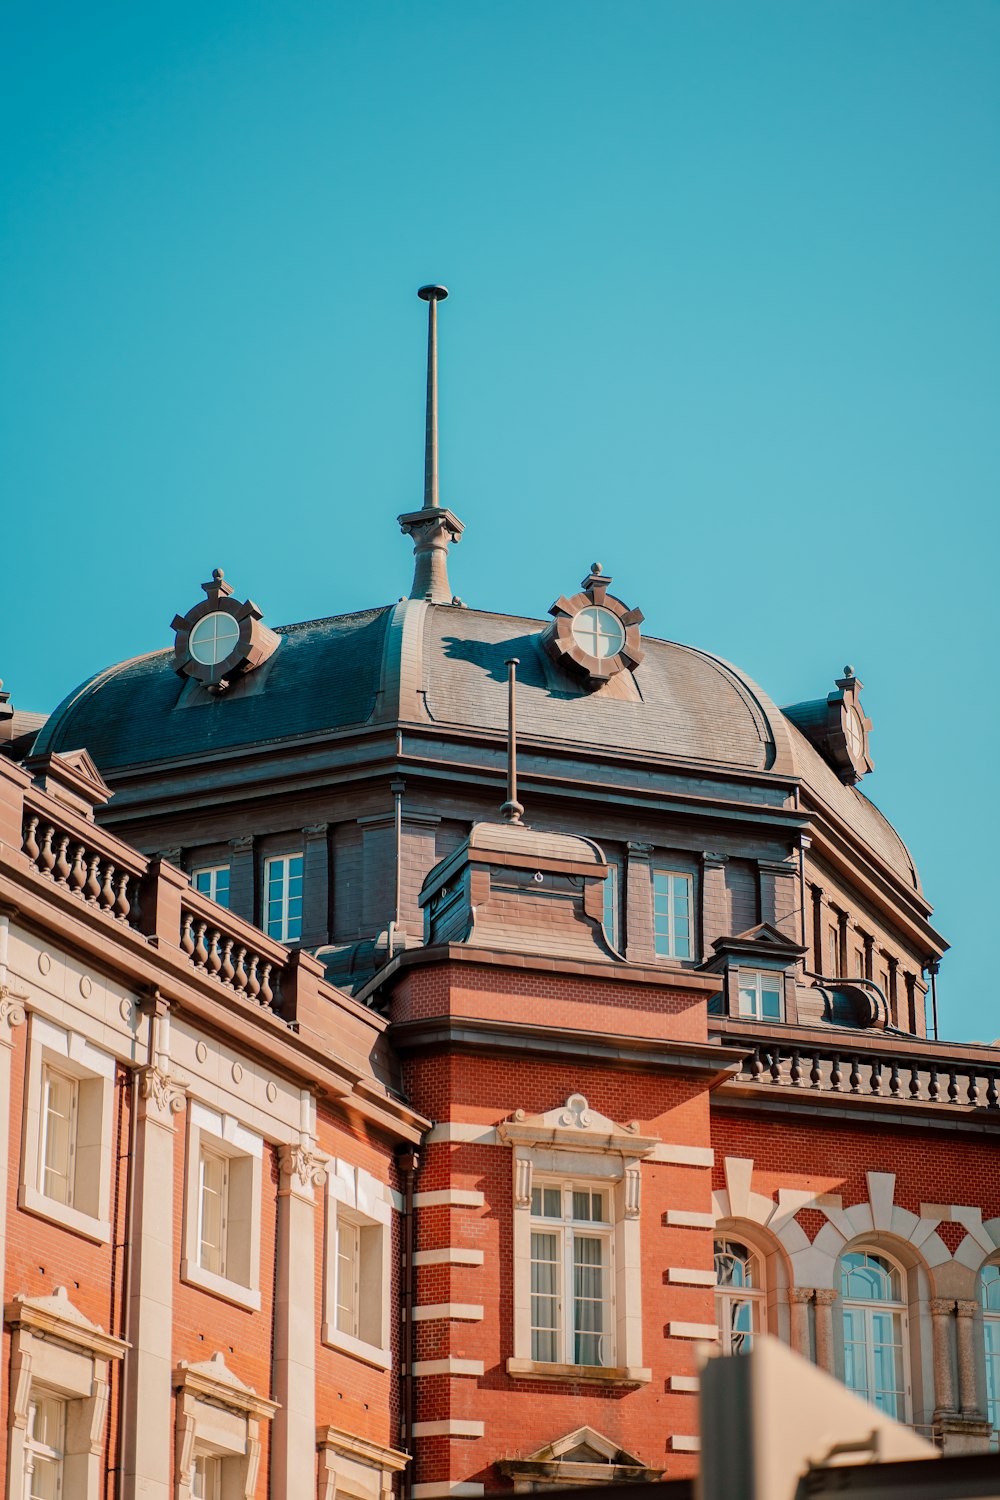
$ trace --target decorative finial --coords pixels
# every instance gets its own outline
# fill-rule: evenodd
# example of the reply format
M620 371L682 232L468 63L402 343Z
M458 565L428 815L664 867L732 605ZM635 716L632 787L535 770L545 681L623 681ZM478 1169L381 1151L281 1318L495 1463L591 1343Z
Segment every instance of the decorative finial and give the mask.
M216 583L222 583L225 577L223 568L215 568L213 571L213 578Z
M428 327L424 496L422 509L398 517L402 531L414 538L415 571L410 597L437 604L450 604L453 599L447 576L447 552L451 543L460 540L464 528L462 523L449 509L441 507L439 491L438 436L437 324L436 305L448 297L448 289L440 285L428 285L418 288L418 296L428 304Z
M849 664L844 666L844 676L847 678L852 678L856 675L854 666Z
M521 824L524 807L517 799L517 753L516 730L516 670L519 664L519 658L509 658L505 664L508 669L508 745L507 798L500 810L502 818L509 823Z

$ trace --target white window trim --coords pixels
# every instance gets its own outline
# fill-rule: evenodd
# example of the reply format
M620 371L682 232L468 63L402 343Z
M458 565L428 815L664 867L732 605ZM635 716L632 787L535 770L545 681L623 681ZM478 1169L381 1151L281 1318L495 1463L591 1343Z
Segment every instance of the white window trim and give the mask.
M318 1492L319 1500L344 1500L348 1496L358 1500L392 1500L394 1475L404 1470L410 1459L407 1454L375 1443L329 1425L317 1433L319 1479Z
M694 874L690 871L681 870L658 864L653 864L650 877L653 906L653 938L654 954L657 961L666 961L684 964L696 962L698 950L696 938ZM656 946L655 880L656 876L664 876L685 881L688 887L689 929L688 939L689 953L685 956L679 956L674 950L676 945L673 927L673 912L668 899L668 938L671 951L665 953L658 950Z
M209 890L198 892L219 904L217 892L219 874L224 871L230 878L230 887L227 893L227 902L222 909L228 909L228 897L231 890L231 865L222 863L218 864L195 866L190 873L190 882L192 889L197 890L197 877L206 874L210 877Z
M115 1059L78 1034L58 1027L34 1013L30 1021L18 1207L43 1217L100 1244L111 1242L111 1188L113 1141ZM47 1196L39 1189L43 1130L43 1078L46 1067L79 1081L81 1100L76 1129L73 1204L64 1204ZM79 1204L89 1201L97 1212L86 1212Z
M392 1367L390 1307L392 1236L392 1199L390 1189L365 1170L335 1158L327 1167L327 1205L324 1265L324 1299L321 1342L382 1369ZM378 1344L343 1332L337 1326L337 1229L342 1218L363 1229L378 1229L380 1236L381 1293Z
M649 1383L653 1372L642 1365L642 1273L639 1206L641 1160L654 1151L659 1139L639 1136L590 1109L584 1096L573 1093L562 1107L538 1116L526 1117L520 1112L497 1128L500 1140L512 1147L514 1187L513 1238L514 1306L513 1355L507 1362L508 1375L528 1377L637 1385ZM535 1174L548 1179L588 1180L595 1187L608 1187L611 1207L615 1366L599 1367L534 1362L531 1347L531 1185Z
M877 1242L862 1240L844 1247L838 1260L837 1268L840 1377L846 1388L863 1400L865 1396L846 1385L844 1310L861 1311L866 1315L866 1326L870 1323L869 1315L873 1310L887 1312L899 1317L900 1327L904 1386L903 1397L903 1410L895 1419L905 1424L913 1423L914 1399L911 1364L910 1333L910 1299L912 1291L909 1272L904 1264ZM898 1301L870 1301L845 1297L840 1289L841 1261L846 1254L867 1254L884 1259L895 1269L901 1280L902 1298ZM866 1362L870 1357L870 1326L866 1332Z
M223 1460L223 1495L228 1500L252 1500L256 1490L261 1450L260 1423L272 1419L279 1406L259 1396L226 1367L223 1354L217 1351L209 1360L195 1364L182 1361L172 1375L177 1397L175 1468L176 1478L175 1500L192 1500L195 1462L199 1456L214 1456Z
M263 931L275 940L286 944L299 942L301 933L293 937L289 935L289 898L290 862L295 859L302 859L303 898L305 879L305 862L303 850L292 850L284 853L268 856L264 859L261 923ZM281 932L272 934L269 929L269 892L271 867L276 864L283 864L285 868L282 890L281 907Z
M739 966L736 978L736 994L737 1012L740 1018L764 1021L785 1021L784 990L784 971ZM778 992L779 1017L766 1017L763 1012L763 981L765 977L773 980L773 987ZM757 1009L749 1011L742 1010L741 993L742 988L754 988Z
M231 1116L220 1114L196 1102L189 1104L185 1181L184 1250L180 1270L181 1280L242 1307L258 1311L262 1305L259 1279L263 1156L263 1138L243 1126ZM236 1232L232 1237L246 1252L245 1279L218 1275L200 1265L200 1219L201 1215L200 1166L203 1147L213 1153L227 1157L230 1162L230 1223L236 1218L247 1230ZM244 1165L244 1179L242 1184L236 1180L233 1165ZM240 1194L241 1204L234 1205L234 1194Z
M52 1296L29 1298L20 1293L5 1310L5 1320L11 1327L11 1371L8 1454L8 1474L11 1482L25 1474L29 1413L33 1399L53 1397L66 1403L66 1437L63 1462L63 1495L78 1500L99 1500L103 1488L105 1464L104 1439L111 1362L123 1358L127 1344L104 1333L69 1302L65 1287L58 1287Z

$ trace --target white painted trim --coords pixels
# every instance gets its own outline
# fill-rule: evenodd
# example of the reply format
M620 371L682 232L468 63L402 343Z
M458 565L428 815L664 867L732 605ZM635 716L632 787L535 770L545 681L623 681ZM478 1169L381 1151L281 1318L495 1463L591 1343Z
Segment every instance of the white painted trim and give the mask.
M415 1322L438 1320L482 1321L484 1317L484 1305L455 1303L427 1304L415 1307L412 1315Z
M715 1228L715 1216L710 1213L676 1210L667 1210L666 1217L666 1223L667 1227L710 1229Z
M482 1376L485 1372L484 1361L454 1357L447 1357L440 1359L414 1362L412 1374L416 1377L430 1377L444 1374L458 1376Z
M414 1193L414 1204L416 1208L441 1206L468 1207L483 1207L485 1203L484 1194L480 1191L450 1188Z
M443 1122L433 1126L424 1138L424 1145L448 1142L455 1143L490 1145L500 1144L495 1127L472 1123L452 1122Z
M479 1438L485 1436L485 1425L484 1421L456 1419L443 1419L413 1423L412 1433L413 1437L425 1437L442 1436L454 1438Z
M672 1434L671 1439L671 1451L678 1452L699 1453L701 1450L700 1437L693 1435Z
M715 1288L717 1280L716 1271L690 1268L668 1268L666 1274L668 1282L673 1283Z
M668 1336L676 1338L692 1339L716 1342L718 1337L718 1331L715 1324L681 1321L672 1321L667 1324Z
M655 1147L645 1160L655 1163L712 1168L715 1162L715 1151L711 1148L662 1143Z
M428 1265L455 1265L482 1266L484 1262L484 1252L480 1250L466 1249L459 1247L448 1247L415 1252L413 1259L415 1266Z
M425 1483L414 1484L410 1492L414 1500L452 1500L474 1500L484 1494L484 1484L470 1481L464 1482L437 1481Z
M688 1393L698 1393L700 1389L700 1379L696 1376L684 1376L674 1375L669 1377L669 1389L672 1391Z

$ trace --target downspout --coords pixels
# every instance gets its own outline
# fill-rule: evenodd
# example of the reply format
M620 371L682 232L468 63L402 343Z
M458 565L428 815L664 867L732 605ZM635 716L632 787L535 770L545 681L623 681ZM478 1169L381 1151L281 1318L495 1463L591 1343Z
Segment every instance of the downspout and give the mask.
M127 1151L122 1154L122 1128L125 1094L132 1082L132 1076L124 1067L117 1078L118 1105L116 1126L114 1232L118 1231L122 1167L124 1162L126 1175L125 1188L126 1211L122 1242L114 1244L111 1269L109 1329L114 1333L117 1321L117 1336L124 1340L128 1306L129 1263L134 1147L133 1131L135 1118L134 1100L129 1121L130 1144ZM104 1489L106 1500L111 1491L111 1477L114 1473L114 1492L119 1494L122 1474L121 1449L123 1434L125 1375L125 1360L111 1364L111 1368L118 1383L116 1396L118 1449L115 1464L111 1465L112 1402L107 1403L105 1452L107 1457ZM120 1312L116 1318L116 1296L118 1252L122 1255Z
M416 1294L416 1231L414 1197L415 1176L419 1166L419 1156L415 1150L407 1150L399 1155L397 1159L404 1186L403 1236L404 1244L402 1296L402 1352L401 1365L402 1393L401 1448L410 1454L411 1459L402 1476L403 1500L410 1500L413 1489L413 1452L412 1433L414 1421L414 1398L415 1390L413 1368L415 1353L414 1341L415 1327L414 1313Z
M933 957L926 966L926 970L930 978L931 996L931 1006L935 1041L939 1040L938 1012L936 980L940 964L939 959Z
M120 1365L117 1407L118 1416L117 1427L118 1446L114 1492L117 1500L121 1500L124 1480L123 1448L124 1436L125 1399L129 1362L133 1355L130 1337L131 1252L134 1226L135 1164L137 1141L140 1089L139 1069L132 1071L132 1098L129 1127L128 1176L126 1195L126 1217L123 1247L122 1300L121 1336L127 1346ZM150 1016L147 1052L147 1064L153 1061L153 1037L154 1019Z

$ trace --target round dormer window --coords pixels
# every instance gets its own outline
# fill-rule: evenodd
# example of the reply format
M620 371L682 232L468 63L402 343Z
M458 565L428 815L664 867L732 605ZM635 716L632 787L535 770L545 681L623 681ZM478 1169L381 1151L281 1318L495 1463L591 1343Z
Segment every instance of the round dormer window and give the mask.
M229 613L224 611L215 611L203 617L191 631L189 646L190 653L194 660L204 665L213 666L226 659L236 647L240 634L239 622Z
M857 709L851 708L846 715L844 729L850 755L853 762L857 764L861 761L865 750L865 730Z
M600 660L618 655L625 643L625 631L617 615L607 608L591 605L579 611L572 620L572 632L575 642L586 655Z

